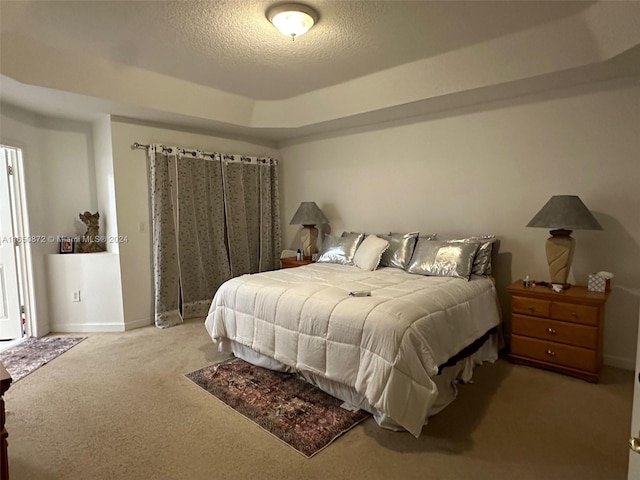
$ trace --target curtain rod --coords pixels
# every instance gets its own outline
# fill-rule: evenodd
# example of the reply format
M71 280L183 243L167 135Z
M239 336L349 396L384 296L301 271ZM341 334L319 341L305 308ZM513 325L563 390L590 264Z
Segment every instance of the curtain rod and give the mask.
M214 159L216 155L220 155L225 161L238 161L233 157L239 157L239 161L243 163L247 162L249 163L253 163L252 158L240 155L231 155L225 154L200 152L196 150L189 150L177 147L176 148L183 154L189 154L195 157L200 153L201 155L208 156ZM278 165L278 160L271 158L253 157L257 164L268 165ZM140 144L138 141L131 144L131 150L140 149L148 150L152 145ZM163 147L164 152L172 152L172 147Z
M152 145L141 144L135 141L131 146L131 150L138 149L143 149L148 150ZM178 151L184 154L189 154L195 157L199 152L195 150L190 150L182 148L176 147ZM162 146L164 152L169 152L170 154L173 148ZM215 153L202 153L206 156L214 157Z
M138 143L139 142L134 142L131 146L131 148L132 150L137 149L147 149L151 146L150 145L146 145Z

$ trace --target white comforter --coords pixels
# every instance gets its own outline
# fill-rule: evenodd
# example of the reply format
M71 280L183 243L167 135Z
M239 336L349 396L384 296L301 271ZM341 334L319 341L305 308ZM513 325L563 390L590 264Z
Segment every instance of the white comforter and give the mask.
M372 406L416 436L420 434L430 407L438 394L432 378L438 373L438 367L500 322L493 282L486 278L472 277L472 281L443 277L431 277L409 274L397 268L382 268L369 273L356 267L322 263L302 267L237 277L223 284L214 297L205 326L214 341L230 339L302 372L309 372L350 387L365 397ZM371 290L371 297L349 297L348 292L354 290Z

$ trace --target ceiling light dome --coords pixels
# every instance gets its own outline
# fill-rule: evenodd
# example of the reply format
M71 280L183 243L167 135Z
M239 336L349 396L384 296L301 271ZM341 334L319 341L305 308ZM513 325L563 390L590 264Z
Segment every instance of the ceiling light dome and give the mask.
M289 3L275 6L267 11L267 17L272 24L283 34L289 36L294 40L298 36L302 35L308 31L318 20L318 14L311 8L301 4Z

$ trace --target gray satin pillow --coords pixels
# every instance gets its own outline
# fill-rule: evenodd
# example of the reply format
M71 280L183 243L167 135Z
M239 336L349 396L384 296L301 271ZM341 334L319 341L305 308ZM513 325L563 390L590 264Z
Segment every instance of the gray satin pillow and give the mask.
M409 264L419 234L418 232L405 233L407 234L392 233L388 235L378 235L389 242L389 247L383 254L379 266L384 267L393 267L405 270Z
M450 242L479 243L479 247L474 259L472 269L472 274L484 276L492 274L492 253L493 245L496 240L495 235L485 235L483 236L471 236L457 239L447 240Z
M364 234L348 233L343 233L343 236L339 237L329 235L325 236L322 245L317 262L322 263L335 263L349 265L353 265L353 258L358 247L364 237Z
M406 272L420 275L465 278L464 279L468 280L471 274L473 262L479 243L454 242L436 241L419 238L409 266Z

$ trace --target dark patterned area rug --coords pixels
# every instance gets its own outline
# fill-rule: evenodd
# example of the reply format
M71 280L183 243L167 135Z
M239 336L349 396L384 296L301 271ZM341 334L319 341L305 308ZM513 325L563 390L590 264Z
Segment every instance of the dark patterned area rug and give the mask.
M224 362L206 367L185 375L192 381L264 429L307 457L313 456L342 434L371 415L363 410L352 412L340 407L342 402L292 374L273 371L252 365L240 359L234 358Z
M86 338L87 337L44 337L40 338L30 337L19 345L10 349L0 352L0 360L6 369L10 374L14 383L65 352Z

